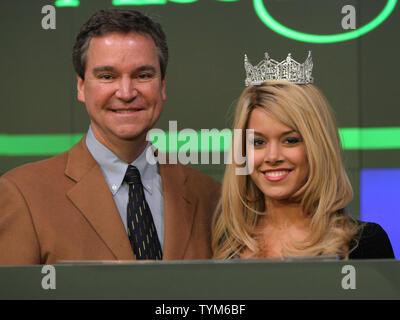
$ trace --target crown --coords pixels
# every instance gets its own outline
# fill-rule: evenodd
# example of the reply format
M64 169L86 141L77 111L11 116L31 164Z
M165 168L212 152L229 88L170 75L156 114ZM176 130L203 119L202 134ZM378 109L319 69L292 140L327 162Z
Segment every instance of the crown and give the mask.
M313 82L312 72L313 64L311 55L311 51L309 51L308 56L303 64L299 63L292 58L291 53L289 53L286 59L280 62L277 61L270 58L267 52L265 52L265 59L261 61L255 66L250 64L246 54L244 58L244 65L246 72L245 86L254 85L259 85L265 81L272 80L283 80L298 84L305 84Z

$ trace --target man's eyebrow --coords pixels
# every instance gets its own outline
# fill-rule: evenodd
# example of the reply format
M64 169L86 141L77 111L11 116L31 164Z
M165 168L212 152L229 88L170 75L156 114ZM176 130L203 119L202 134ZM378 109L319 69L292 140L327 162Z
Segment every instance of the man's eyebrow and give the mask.
M101 72L114 72L117 70L112 66L98 66L100 67L95 67L93 70L93 74L97 74ZM135 73L146 71L150 71L154 73L157 71L155 67L151 65L143 65L134 70L134 74Z
M148 65L145 65L141 66L134 71L136 72L151 71L151 72L156 73L156 68L154 66Z
M98 73L106 71L111 72L115 71L115 68L111 66L101 66L99 67L95 67L93 70L93 74L98 74Z

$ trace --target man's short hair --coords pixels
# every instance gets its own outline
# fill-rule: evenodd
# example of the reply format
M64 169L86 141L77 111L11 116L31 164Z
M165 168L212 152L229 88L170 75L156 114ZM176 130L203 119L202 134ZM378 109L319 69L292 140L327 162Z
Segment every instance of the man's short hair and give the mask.
M90 42L93 37L99 37L113 32L128 33L132 32L151 36L158 50L158 54L162 80L165 76L168 60L168 48L165 35L160 24L156 22L149 17L135 10L127 10L112 8L111 9L101 10L93 14L89 19L82 27L76 38L76 41L73 48L73 64L76 72L83 80L84 77L87 59L87 53Z

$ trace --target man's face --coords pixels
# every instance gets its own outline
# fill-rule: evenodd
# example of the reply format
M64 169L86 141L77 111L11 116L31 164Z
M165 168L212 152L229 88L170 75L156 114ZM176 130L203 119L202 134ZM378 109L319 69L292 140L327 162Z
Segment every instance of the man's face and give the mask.
M156 45L150 36L133 33L124 34L115 32L99 37L93 38L90 42L87 54L87 60L84 80L78 77L78 100L85 103L90 118L93 131L97 139L111 150L125 141L145 141L146 135L156 122L161 114L162 104L166 98L165 87L165 77L162 81Z

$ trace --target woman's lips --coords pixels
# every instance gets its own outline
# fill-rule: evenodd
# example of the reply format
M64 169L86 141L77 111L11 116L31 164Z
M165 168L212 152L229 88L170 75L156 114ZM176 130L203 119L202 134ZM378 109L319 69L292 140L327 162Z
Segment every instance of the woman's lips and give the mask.
M286 169L282 169L280 170L274 170L264 171L263 174L266 180L273 182L275 182L283 180L290 174L292 170Z

